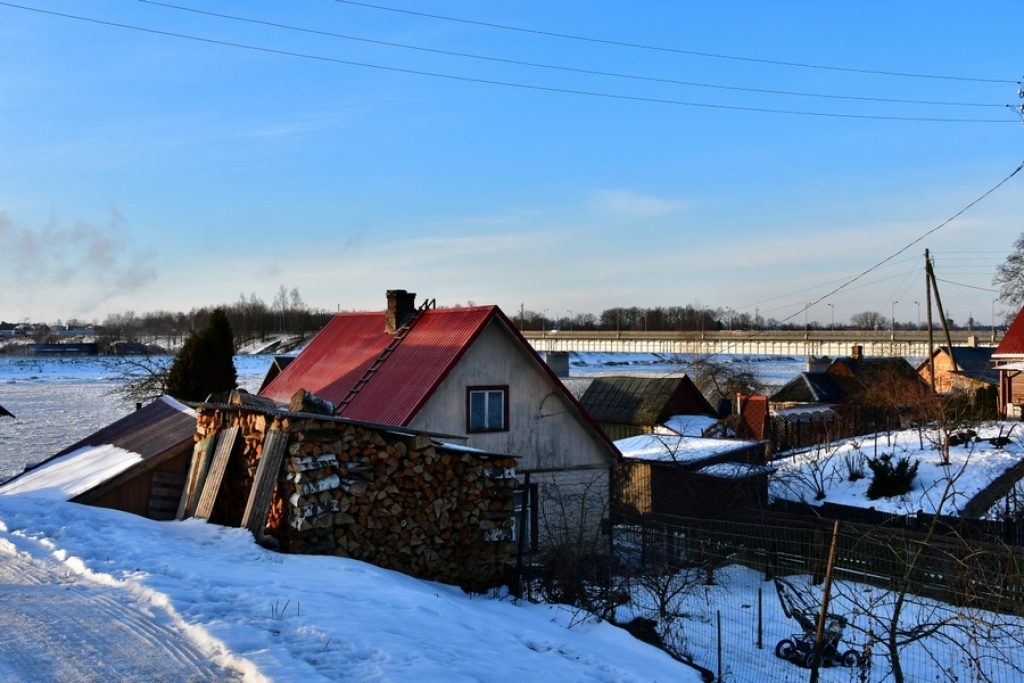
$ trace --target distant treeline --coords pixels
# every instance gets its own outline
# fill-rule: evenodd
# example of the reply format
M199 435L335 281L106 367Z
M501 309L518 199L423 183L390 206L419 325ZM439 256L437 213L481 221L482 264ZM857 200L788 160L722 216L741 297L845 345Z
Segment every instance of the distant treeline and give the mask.
M710 308L691 305L647 308L635 307L606 309L599 315L567 311L565 316L553 316L529 310L516 311L512 318L520 329L531 331L555 330L566 331L711 331L734 330L821 330L825 329L846 330L887 330L893 327L893 321L881 313L867 311L853 315L848 324L833 322L822 323L799 316L799 321L792 318L786 321L763 317L757 312L753 315L736 311L730 308ZM895 321L895 330L927 329L925 324ZM953 321L949 320L950 328L960 329ZM974 326L974 320L968 320L968 326ZM937 321L932 324L937 328L942 324Z
M22 336L30 336L37 341L60 341L60 331L92 330L103 348L117 340L152 345L166 339L173 348L179 346L192 331L204 328L214 308L223 308L233 330L236 346L240 347L283 333L304 336L320 330L336 312L330 310L310 308L304 302L297 288L287 289L283 284L269 304L255 294L241 295L235 303L194 308L187 313L160 311L137 314L133 311L110 315L101 323L70 319L52 328L46 325L0 323L0 332L9 337L16 326ZM689 331L756 330L877 330L895 328L899 330L925 329L922 324L896 322L877 312L866 311L852 316L849 324L790 319L786 321L738 312L730 308L710 308L696 305L645 308L641 307L620 307L606 309L599 315L566 311L564 316L523 309L509 313L518 328L529 331ZM968 319L968 329L981 329ZM961 329L950 320L951 328Z

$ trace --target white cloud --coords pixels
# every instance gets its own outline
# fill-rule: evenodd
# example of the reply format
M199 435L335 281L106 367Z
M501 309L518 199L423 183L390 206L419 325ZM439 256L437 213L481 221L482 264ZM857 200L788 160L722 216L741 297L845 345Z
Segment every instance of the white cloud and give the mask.
M595 204L598 209L627 215L638 218L654 218L678 212L690 208L693 204L689 201L663 198L641 194L631 190L619 189L600 190L595 193Z

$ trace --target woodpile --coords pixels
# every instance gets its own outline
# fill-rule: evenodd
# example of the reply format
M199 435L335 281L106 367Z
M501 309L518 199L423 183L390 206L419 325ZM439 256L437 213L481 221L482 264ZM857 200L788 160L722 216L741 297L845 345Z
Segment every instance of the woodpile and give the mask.
M481 590L501 584L504 563L512 551L513 495L516 485L514 458L437 443L427 435L335 418L268 410L249 405L230 407L224 404L199 408L197 442L236 426L240 429L210 517L211 521L239 527L244 515L253 529L250 492L270 430L288 435L277 477L259 476L273 487L263 532L285 552L309 554L330 554L358 559L415 576L459 585L468 590Z

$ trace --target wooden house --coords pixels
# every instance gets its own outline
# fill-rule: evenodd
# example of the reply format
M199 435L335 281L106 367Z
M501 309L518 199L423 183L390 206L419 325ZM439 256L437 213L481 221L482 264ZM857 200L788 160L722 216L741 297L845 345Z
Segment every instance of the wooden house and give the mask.
M73 444L10 480L0 489L1 493L40 492L76 502L119 510L158 520L173 519L177 511L193 450L197 414L194 410L168 397L163 397L122 418Z
M681 373L665 376L635 375L605 376L596 377L591 381L580 399L580 403L611 439L616 440L652 432L675 416L690 415L713 417L718 414L687 375Z
M770 428L764 435L770 434L776 449L780 451L807 446L900 425L907 408L930 392L928 385L905 359L897 357L864 358L859 347L854 347L852 355L833 360L810 358L807 372L801 373L768 398Z
M1017 315L1001 341L992 354L994 369L999 375L999 390L997 402L999 417L1017 419L1024 417L1024 369L1024 308Z
M952 354L947 346L937 347L932 354L930 363L927 357L916 367L917 371L924 381L931 384L931 367L934 366L935 375L934 388L937 393L948 393L954 391L974 391L999 385L999 373L992 368L993 347L955 346Z
M516 504L528 514L529 538L545 548L590 535L599 540L601 519L607 514L610 470L620 457L613 444L497 306L438 309L429 304L415 306L415 294L398 290L388 291L386 311L337 314L288 366L259 393L283 405L302 389L333 403L335 416L463 437L467 446L491 453L516 455L521 485L530 484Z

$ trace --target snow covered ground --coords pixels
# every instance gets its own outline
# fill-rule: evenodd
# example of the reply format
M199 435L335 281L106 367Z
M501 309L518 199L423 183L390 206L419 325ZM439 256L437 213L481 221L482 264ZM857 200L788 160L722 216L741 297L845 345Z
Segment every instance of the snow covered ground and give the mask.
M815 448L774 463L780 468L770 482L770 496L815 504L826 502L861 507L872 507L880 511L909 515L921 511L930 514L958 514L971 499L1006 470L1024 460L1024 433L1020 432L1020 422L988 423L977 430L977 441L949 448L949 465L941 463L942 435L932 430L910 430L850 439L826 448ZM869 500L866 494L872 477L866 459L890 454L893 464L902 458L918 465L918 472L910 490L902 496ZM1017 435L1006 446L998 448L989 443L988 439L1009 433Z
M617 629L568 608L517 602L500 595L478 596L342 558L279 555L256 546L247 532L197 521L155 522L121 513L53 500L29 491L0 497L0 630L8 636L0 645L0 681L225 680L266 681L699 681L696 672ZM0 358L0 402L19 417L0 419L0 477L20 471L24 463L44 458L127 412L108 392L117 373L111 359L62 359ZM716 670L719 648L725 680L738 682L805 681L808 671L773 656L774 643L799 629L781 613L770 582L747 568L731 566L718 570L714 586L697 585L676 596L672 636L703 665ZM826 501L864 505L867 480L850 481L848 461L883 452L922 460L919 479L908 497L869 503L880 509L934 511L951 472L958 474L946 510L957 509L988 481L1024 457L1018 439L1002 450L975 443L974 449L954 448L950 467L940 466L930 441L910 432L849 442L829 452L808 453L780 463L782 473L774 495L815 500L814 480L822 482ZM907 647L906 661L911 680L964 680L973 675L969 651L927 643ZM625 372L678 373L677 359L638 354L629 358L574 353L573 377ZM1023 678L1006 660L1024 661L1024 652L1013 637L988 646L989 634L979 630L968 644L1001 682ZM776 387L804 369L802 359L741 359ZM887 665L878 650L873 670L827 669L821 681L891 681ZM255 391L270 361L270 356L239 356L236 361L242 387ZM852 603L839 606L855 619L847 645L859 650L872 649L868 618ZM634 601L617 617L652 616L654 597L633 586ZM839 594L875 596L880 614L886 609L884 590L847 585ZM949 608L938 604L912 607L933 614ZM810 485L794 472L817 468ZM1017 622L1010 632L1024 633Z
M114 511L72 504L23 493L0 496L0 565L25 567L25 574L39 578L33 586L11 585L0 572L0 598L6 605L0 624L20 634L31 633L31 648L15 658L0 644L0 679L8 683L45 681L238 680L258 682L377 681L490 681L699 682L697 672L607 623L581 620L577 611L466 593L454 587L418 580L353 560L276 554L257 546L247 531L210 525L200 520L157 522ZM105 612L92 621L83 615L54 616L53 592L75 597L64 606L102 602ZM165 676L147 676L146 662L154 646L176 664Z

